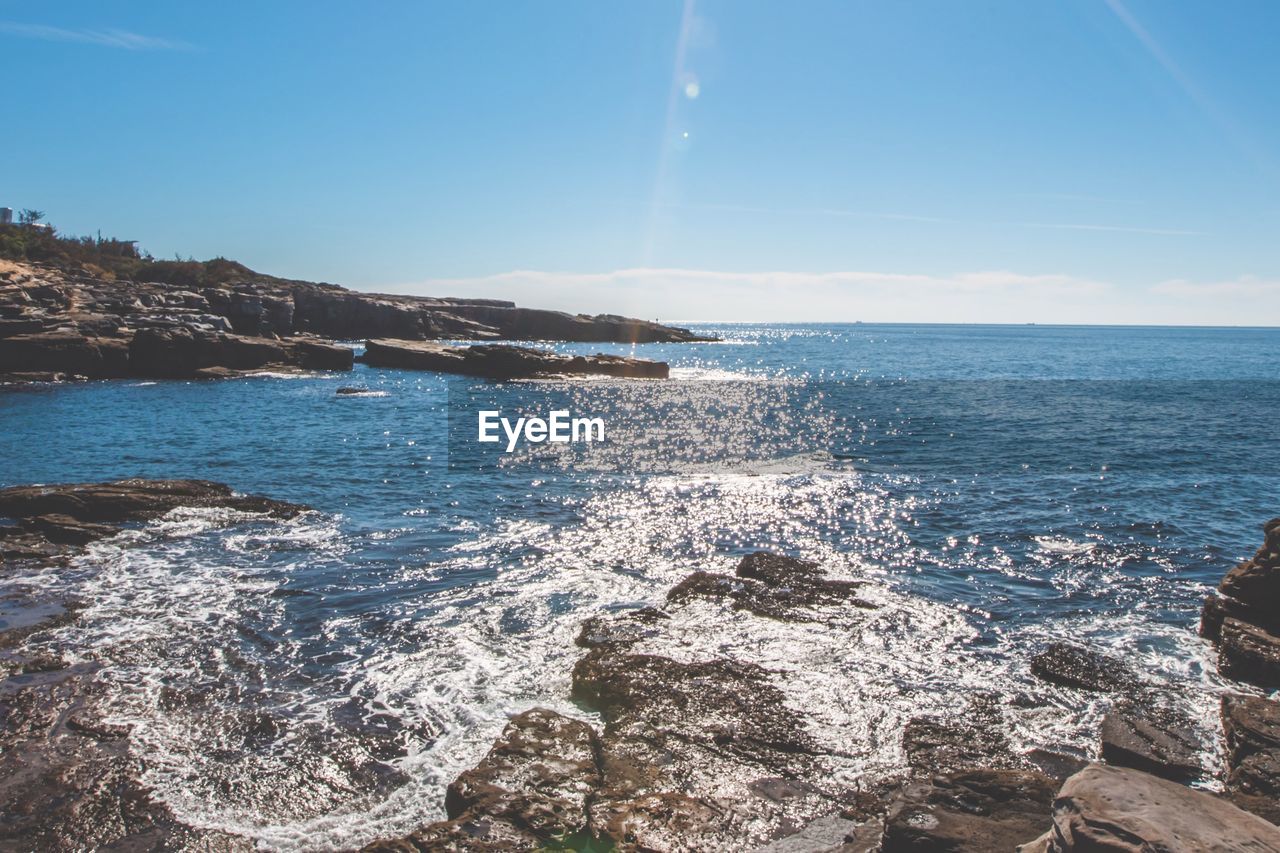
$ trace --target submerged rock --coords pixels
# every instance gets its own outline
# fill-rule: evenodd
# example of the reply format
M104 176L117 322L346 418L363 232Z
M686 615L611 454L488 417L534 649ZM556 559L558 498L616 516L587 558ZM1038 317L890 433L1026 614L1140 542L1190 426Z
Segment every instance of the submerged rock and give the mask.
M1071 643L1055 642L1033 657L1030 664L1032 672L1041 679L1064 686L1090 691L1107 692L1131 690L1138 686L1140 680L1125 664L1107 655Z
M723 599L731 602L734 609L747 610L759 616L792 621L804 621L815 618L810 612L813 608L832 606L850 606L863 609L875 609L875 605L858 598L857 593L863 584L852 581L829 580L823 577L815 564L779 555L760 552L744 557L733 576L704 572L695 572L669 591L667 598L669 604L681 604L697 598Z
M971 701L963 714L947 720L926 716L912 718L904 728L902 741L909 765L915 772L929 775L980 768L1030 770L1029 762L1014 754L1004 729L1004 722L998 704L991 697L980 697Z
M1093 764L1067 780L1053 802L1051 829L1034 843L1023 848L1026 853L1069 853L1073 851L1184 851L1202 853L1235 851L1239 853L1280 850L1280 828L1215 796L1132 769Z
M507 345L453 346L431 342L382 339L370 339L361 360L370 366L422 370L472 376L491 379L512 379L572 375L601 375L624 378L666 379L670 373L667 363L612 355L572 356L558 354L547 350Z

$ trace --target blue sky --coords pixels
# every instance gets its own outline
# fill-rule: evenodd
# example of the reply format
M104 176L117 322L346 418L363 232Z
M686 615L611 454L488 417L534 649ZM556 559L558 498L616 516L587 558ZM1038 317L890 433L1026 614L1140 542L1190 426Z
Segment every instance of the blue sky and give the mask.
M0 3L0 46L7 75L0 204L43 209L63 231L135 237L155 255L231 256L266 272L376 290L507 297L529 305L676 319L1280 324L1280 94L1280 7L1272 2L1172 3L1149 0L845 2L513 2L498 3L266 4Z

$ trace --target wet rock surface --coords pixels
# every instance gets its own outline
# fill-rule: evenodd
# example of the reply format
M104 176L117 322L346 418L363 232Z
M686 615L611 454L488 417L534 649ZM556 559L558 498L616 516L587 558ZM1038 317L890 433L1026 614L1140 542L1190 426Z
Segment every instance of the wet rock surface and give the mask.
M221 833L195 830L180 823L166 807L153 801L139 779L143 766L128 750L128 731L99 720L95 706L98 697L91 667L79 666L11 676L0 682L0 815L0 847L7 849L201 849L215 851L252 850L251 843Z
M1010 851L1041 836L1058 784L1048 777L1035 771L979 769L937 776L928 782L909 782L892 805L887 818L881 849L885 853L916 853L920 851L948 851L952 853L983 853L987 851Z
M595 731L587 724L546 709L536 708L514 717L481 763L460 775L447 789L445 804L448 820L437 822L401 839L369 845L368 850L415 849L427 850L455 847L467 850L502 849L531 849L584 832L588 824L588 801L598 791L601 779L598 760L599 746Z
M1094 764L1068 779L1052 803L1052 828L1033 845L1023 848L1029 853L1083 851L1201 851L1268 851L1280 849L1280 827L1210 794L1135 770Z
M1039 678L1058 685L1095 692L1111 692L1137 689L1139 682L1137 675L1121 662L1105 654L1070 643L1055 642L1031 659L1031 670Z
M226 485L204 480L162 480L131 479L112 482L17 486L0 489L0 518L16 519L30 525L33 530L48 529L56 532L68 528L77 532L77 536L95 538L118 531L109 525L156 519L178 507L223 508L268 515L277 518L289 518L303 511L305 507L258 496L239 495Z
M998 702L992 697L979 697L970 702L963 714L949 720L925 716L912 718L904 728L902 740L908 763L915 772L926 775L984 768L1028 770L1034 769L1029 759L1014 754L1004 729L1004 723Z
M569 356L535 348L496 344L490 345L455 346L417 341L382 339L370 339L361 361L372 366L432 371L492 379L515 379L573 375L600 375L624 378L666 379L670 373L667 363L611 355Z
M669 591L667 603L677 605L698 598L723 599L730 601L735 609L747 610L760 616L790 621L804 621L816 618L811 609L832 606L845 606L874 610L875 605L858 598L857 593L862 584L854 581L829 580L823 577L814 564L762 552L744 557L733 576L704 572L694 573Z
M211 378L263 370L351 370L352 351L331 341L386 337L406 340L455 339L555 340L641 343L703 340L687 330L611 315L589 316L520 308L502 301L449 299L357 293L332 285L289 280L262 275L228 261L206 263L207 282L172 283L107 279L86 270L7 262L0 263L0 374L23 381L140 376L164 378Z
M141 779L144 767L130 749L130 730L105 718L102 706L103 689L92 663L69 664L58 654L24 646L28 637L75 620L74 602L41 599L34 591L23 601L5 601L6 611L22 618L6 618L7 629L0 632L0 818L0 849L152 849L251 850L253 845L244 839L186 826L165 806L153 800ZM197 480L132 480L114 482L10 487L0 490L0 517L18 522L0 529L6 568L47 565L73 554L89 542L121 532L122 526L160 517L178 507L225 508L281 519L299 514L305 507L261 497L239 495L223 484Z
M1110 764L1137 769L1177 782L1190 783L1209 775L1202 764L1205 745L1198 736L1192 721L1167 706L1163 706L1151 697L1126 699L1113 706L1103 719L1101 730L1101 757Z
M1280 688L1280 517L1264 524L1264 542L1253 558L1237 565L1224 576L1216 595L1206 600L1201 619L1201 634L1218 645L1219 668L1223 675L1270 689Z

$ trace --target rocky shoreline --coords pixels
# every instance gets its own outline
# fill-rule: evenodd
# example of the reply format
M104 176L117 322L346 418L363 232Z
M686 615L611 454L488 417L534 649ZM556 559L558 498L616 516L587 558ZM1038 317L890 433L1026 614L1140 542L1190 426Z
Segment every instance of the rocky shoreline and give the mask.
M900 732L906 771L853 784L832 772L827 748L812 735L805 709L793 706L767 669L728 658L672 656L680 618L715 619L717 613L802 627L816 621L873 619L880 608L865 581L829 578L816 564L762 551L743 557L733 573L694 572L651 606L586 619L575 640L582 653L573 669L570 698L591 715L591 722L536 706L514 716L482 761L456 778L442 795L447 818L369 845L367 850L651 850L884 851L1280 850L1280 703L1246 687L1221 699L1225 766L1212 766L1199 733L1159 688L1124 662L1070 642L1049 643L1032 657L1029 668L1043 683L1084 696L1109 696L1094 763L1075 755L1018 750L1002 724L1002 704L1035 697L974 696L963 713L944 719L917 715ZM129 751L130 733L102 720L93 667L27 649L25 637L75 617L75 602L65 601L29 624L0 632L0 810L5 816L0 847L250 850L247 839L185 826L145 790L139 759ZM214 507L265 519L291 519L306 508L261 497L244 496L210 481L132 481L0 488L0 554L5 566L63 566L88 544L181 507ZM1267 631L1263 619L1280 605L1279 519L1266 525L1264 548L1224 578L1221 597L1205 605L1205 635L1221 637L1227 618ZM1260 673L1224 658L1223 675ZM1222 794L1187 785L1218 781Z
M220 274L208 283L182 284L111 279L95 272L0 260L0 381L55 381L74 378L220 378L262 371L351 370L353 350L334 341L372 339L404 348L426 340L495 340L641 343L707 340L685 329L614 315L589 316L522 308L506 302L356 293L333 285L278 279L221 261ZM616 375L609 356L594 356L578 371ZM636 370L658 370L658 363L634 361ZM507 379L491 369L497 360L485 359L491 372L474 374ZM529 348L525 359L554 356Z
M1228 751L1224 796L1178 783L1206 780L1215 773L1198 762L1202 750L1188 722L1163 706L1160 695L1120 661L1069 643L1050 644L1030 664L1040 679L1076 690L1115 694L1099 735L1102 762L1088 763L1072 756L1015 754L991 709L977 702L959 725L925 718L912 719L901 734L912 771L903 778L852 791L831 783L822 772L822 754L806 734L802 717L757 667L716 659L688 663L634 651L637 645L662 633L674 610L696 599L711 599L763 619L816 619L814 608L875 608L858 597L859 583L824 579L813 564L762 552L744 558L733 576L696 572L673 588L663 606L585 622L577 643L587 650L573 670L573 699L602 718L602 730L543 708L515 716L483 761L453 782L444 800L448 817L407 836L370 845L367 851L539 849L563 839L605 839L615 850L646 851L750 849L897 853L901 851L961 851L1280 850L1280 734L1280 702L1254 695L1226 695L1221 702ZM1250 606L1266 610L1277 601L1245 596ZM1267 525L1268 542L1279 524Z

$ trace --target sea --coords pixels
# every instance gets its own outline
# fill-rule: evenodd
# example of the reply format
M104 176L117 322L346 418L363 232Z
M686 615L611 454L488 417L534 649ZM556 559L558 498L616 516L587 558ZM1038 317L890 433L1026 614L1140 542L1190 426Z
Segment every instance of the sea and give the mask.
M1045 685L1030 674L1029 659L1050 641L1075 641L1118 656L1167 693L1204 728L1207 761L1217 760L1216 696L1224 690L1210 646L1196 635L1199 607L1225 571L1261 545L1261 524L1280 513L1280 329L938 325L692 323L712 344L546 344L565 353L603 352L669 361L671 379L496 382L358 365L352 374L270 375L223 381L103 381L0 390L0 485L139 478L204 478L312 508L284 523L220 510L181 510L93 545L69 567L0 576L5 621L20 618L11 603L33 593L72 595L84 605L75 620L31 640L98 667L110 720L128 727L148 785L184 822L244 835L273 850L347 849L442 818L444 786L482 757L510 715L540 705L595 722L569 695L577 632L584 618L662 602L669 588L695 570L730 572L744 554L765 549L816 561L832 576L864 579L876 611L784 623L701 604L679 618L657 652L686 661L728 657L762 664L830 752L833 777L855 788L903 770L902 725L916 715L956 718L981 697L996 697L1015 748L1093 757L1107 698ZM528 446L515 453L474 441L478 408L533 414L559 409L604 420L602 443Z

